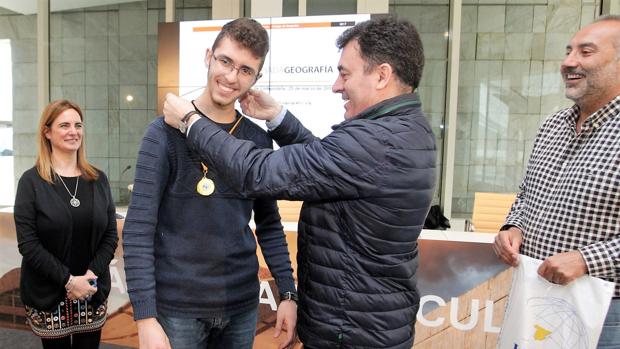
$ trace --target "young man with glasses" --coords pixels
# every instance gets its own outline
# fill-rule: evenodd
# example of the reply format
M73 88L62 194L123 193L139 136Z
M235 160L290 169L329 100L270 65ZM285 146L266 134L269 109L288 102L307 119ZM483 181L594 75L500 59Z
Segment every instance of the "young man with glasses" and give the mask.
M138 327L140 348L252 348L257 321L259 285L255 238L248 224L253 210L258 242L283 299L277 311L276 336L284 325L288 333L279 348L291 347L294 343L297 304L295 289L286 241L275 200L244 199L223 180L226 172L201 158L187 147L184 136L159 118L148 126L138 155L133 193L123 231L125 268L128 290ZM220 130L241 139L250 140L260 147L271 148L273 143L266 132L242 116L233 106L257 81L268 50L268 37L264 28L252 19L240 18L223 26L212 47L206 51L205 64L208 68L207 84L202 94L192 102L194 108L189 115L197 114L210 119L218 125Z

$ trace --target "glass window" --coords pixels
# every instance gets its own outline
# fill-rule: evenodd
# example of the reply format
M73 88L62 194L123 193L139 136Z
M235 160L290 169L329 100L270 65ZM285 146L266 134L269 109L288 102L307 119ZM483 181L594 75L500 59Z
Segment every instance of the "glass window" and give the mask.
M175 15L176 17L176 21L184 21L205 20L212 19L212 0L175 0L176 11ZM164 20L162 17L162 23ZM164 8L162 5L162 9Z
M485 1L484 4L463 4L462 13L458 113L452 210L454 215L467 216L472 213L474 192L516 192L524 173L537 130L544 119L552 113L572 103L564 98L559 68L565 52L564 47L574 33L584 24L591 22L596 14L596 5L577 2L556 7L543 1L525 3L513 1Z
M129 197L127 186L133 181L135 160L145 128L156 116L157 24L164 19L163 1L140 1L122 2L111 5L90 7L90 1L84 0L73 6L59 11L55 11L56 0L52 0L50 22L50 99L67 98L78 103L84 109L87 153L89 160L108 175L115 200L121 204L127 204Z
M13 118L13 90L11 46L11 39L0 39L0 76L4 77L0 81L0 166L3 170L0 173L0 203L1 206L8 205L12 205L14 192L13 155L13 128L12 124Z
M36 10L36 2L32 1L15 2L10 7L0 7L0 77L0 143L0 184L0 206L13 205L14 201L15 180L27 169L33 166L36 154L36 147L33 141L38 119L37 100L37 52L36 37L37 33Z
M328 0L306 0L306 16L321 15L346 14L353 14L357 13L357 0L342 0L338 1Z
M441 191L441 175L443 148L443 131L444 117L446 113L445 105L447 78L448 50L448 37L450 9L448 0L431 2L423 0L410 0L408 1L393 1L389 7L389 12L408 19L415 25L421 37L424 46L425 60L425 65L420 85L417 90L421 99L423 109L431 124L437 143L437 187L432 204L438 204Z
M282 3L282 15L283 17L294 16L298 16L299 10L299 0L283 0Z

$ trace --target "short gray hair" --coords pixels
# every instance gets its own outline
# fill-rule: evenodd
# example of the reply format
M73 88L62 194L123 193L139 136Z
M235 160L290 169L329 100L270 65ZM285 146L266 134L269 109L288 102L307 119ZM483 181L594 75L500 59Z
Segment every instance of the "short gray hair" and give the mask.
M610 14L608 15L601 16L595 19L592 23L606 22L608 21L613 22L617 22L617 24L620 24L620 15ZM614 46L616 50L616 58L620 60L620 34L615 38L614 42Z

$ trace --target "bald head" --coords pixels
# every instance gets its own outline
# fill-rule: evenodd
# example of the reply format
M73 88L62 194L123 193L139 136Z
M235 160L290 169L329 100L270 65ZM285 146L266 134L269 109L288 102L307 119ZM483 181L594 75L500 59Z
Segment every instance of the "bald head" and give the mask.
M613 43L616 50L616 57L620 59L620 15L605 15L607 16L602 16L598 18L592 23L589 25L599 24L604 26L608 28L612 31L612 35L614 38Z
M582 112L588 115L596 111L620 94L620 62L619 58L620 38L620 19L614 16L601 18L595 22L584 27L573 36L566 47L566 56L562 63L561 71L565 86L566 97L574 101L581 108Z

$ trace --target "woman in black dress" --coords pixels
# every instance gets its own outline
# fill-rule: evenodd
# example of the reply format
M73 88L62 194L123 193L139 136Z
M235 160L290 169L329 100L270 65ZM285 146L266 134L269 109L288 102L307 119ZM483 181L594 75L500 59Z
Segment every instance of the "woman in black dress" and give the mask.
M38 130L38 155L35 166L24 173L18 183L14 212L19 250L22 256L20 287L22 300L25 306L27 320L34 333L42 338L43 348L98 348L107 312L107 299L111 285L109 267L118 241L114 205L106 175L88 163L85 155L83 115L78 105L66 100L57 100L48 105L42 114Z

